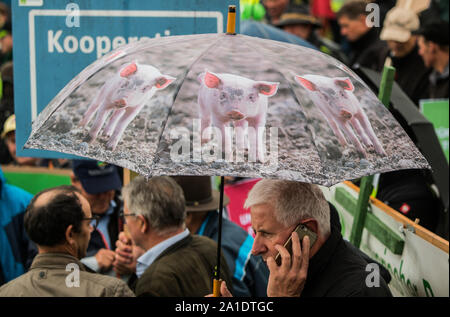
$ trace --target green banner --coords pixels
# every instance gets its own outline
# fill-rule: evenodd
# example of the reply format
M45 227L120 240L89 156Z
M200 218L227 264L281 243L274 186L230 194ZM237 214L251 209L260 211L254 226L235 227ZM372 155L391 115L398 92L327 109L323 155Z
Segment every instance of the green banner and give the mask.
M425 117L432 122L448 162L449 160L449 99L441 99L439 100L421 100L420 104L420 108Z

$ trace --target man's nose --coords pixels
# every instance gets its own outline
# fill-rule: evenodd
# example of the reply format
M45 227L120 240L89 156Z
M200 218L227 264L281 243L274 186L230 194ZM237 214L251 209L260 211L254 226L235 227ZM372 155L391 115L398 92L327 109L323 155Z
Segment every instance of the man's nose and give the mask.
M256 237L255 237L251 252L253 256L254 255L259 255L265 252L266 252L267 248L264 245L260 240L260 238Z

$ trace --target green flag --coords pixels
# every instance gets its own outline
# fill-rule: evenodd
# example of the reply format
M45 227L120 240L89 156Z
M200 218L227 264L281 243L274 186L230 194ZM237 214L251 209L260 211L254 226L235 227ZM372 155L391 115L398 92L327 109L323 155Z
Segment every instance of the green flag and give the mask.
M424 115L433 125L435 129L437 135L446 157L449 162L449 100L447 99L430 99L428 100L420 100L420 110Z

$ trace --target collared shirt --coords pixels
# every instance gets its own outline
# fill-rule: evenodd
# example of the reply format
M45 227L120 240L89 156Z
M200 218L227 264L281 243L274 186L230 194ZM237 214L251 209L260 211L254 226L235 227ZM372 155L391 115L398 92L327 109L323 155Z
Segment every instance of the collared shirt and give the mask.
M111 240L110 237L108 227L110 220L110 218L114 211L117 205L114 200L111 200L109 209L107 210L103 216L99 219L99 223L98 224L97 229L104 237L107 243L108 243L109 249L114 249L115 246L113 245Z
M438 72L437 70L433 70L429 77L430 80L433 85L436 85L439 80L448 78L449 76L449 63L447 63L447 65L444 70L443 73Z
M161 253L171 246L185 238L190 234L189 230L185 229L184 231L161 242L148 250L141 256L137 259L136 272L137 277L140 278L145 271L157 258Z

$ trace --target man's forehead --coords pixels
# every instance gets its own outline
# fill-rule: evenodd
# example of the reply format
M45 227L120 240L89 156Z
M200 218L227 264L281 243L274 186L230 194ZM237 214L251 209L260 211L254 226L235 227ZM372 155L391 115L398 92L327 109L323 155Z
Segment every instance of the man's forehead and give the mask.
M274 207L269 204L257 204L259 205L255 205L250 208L251 218L251 222L254 229L257 229L263 227L271 227L272 225L276 225L277 222L275 216L275 212Z

